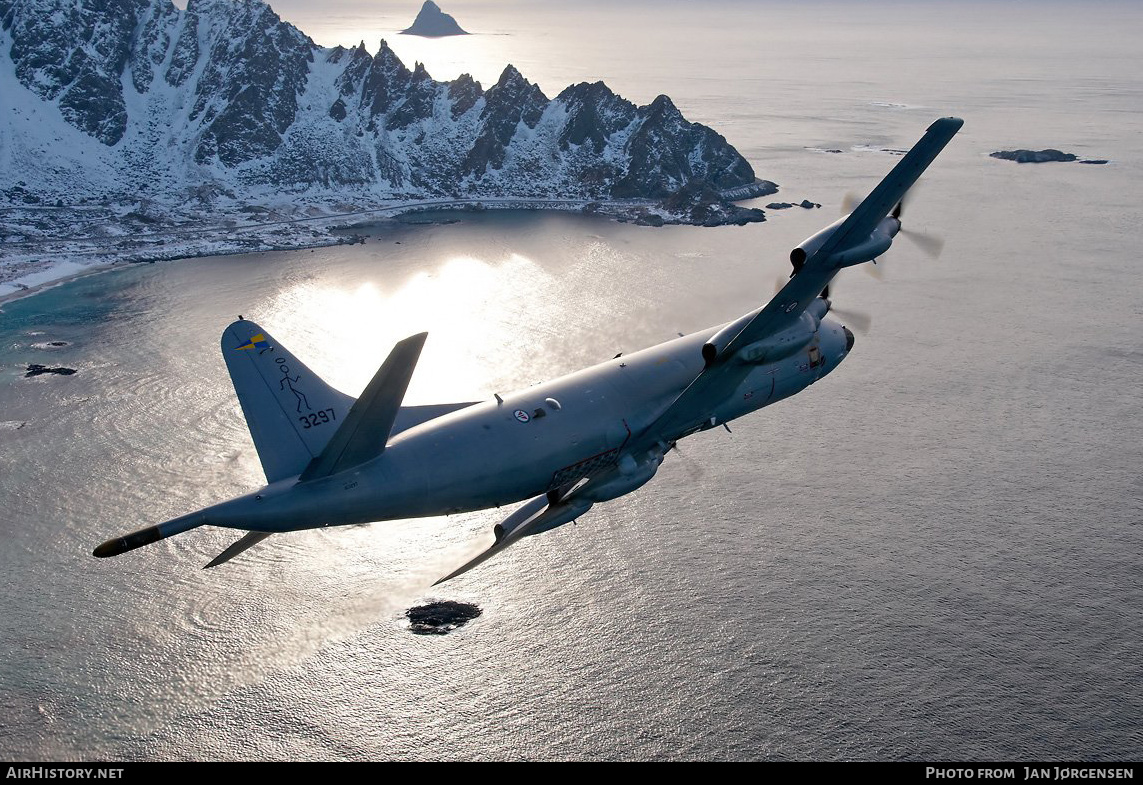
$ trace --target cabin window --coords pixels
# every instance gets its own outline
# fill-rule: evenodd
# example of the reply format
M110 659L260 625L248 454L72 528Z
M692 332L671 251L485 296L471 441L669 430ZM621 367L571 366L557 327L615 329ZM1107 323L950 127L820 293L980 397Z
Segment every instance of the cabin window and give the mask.
M545 403L554 411L560 411L562 407L558 400L550 397L545 399Z

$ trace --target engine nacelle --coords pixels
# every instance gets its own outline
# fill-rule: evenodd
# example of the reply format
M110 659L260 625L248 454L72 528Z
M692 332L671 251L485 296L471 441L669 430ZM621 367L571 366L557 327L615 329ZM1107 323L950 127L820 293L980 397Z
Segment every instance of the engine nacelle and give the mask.
M865 241L830 255L830 263L837 268L851 266L875 259L884 253L891 247L894 237L900 229L901 223L896 217L886 216L878 225Z
M815 254L825 242L844 221L849 216L844 216L803 241L790 252L790 260L795 272L800 271L806 260Z
M820 316L807 312L802 315L797 324L763 340L748 345L736 352L735 359L742 362L756 364L775 362L786 358L800 351L812 341L820 322ZM817 310L824 308L825 302L819 299L814 302L823 304Z
M620 460L617 475L602 485L584 488L584 496L596 502L602 502L617 498L633 491L650 481L654 476L664 457L660 454L651 457L641 464L636 462L630 455L626 455Z
M708 367L722 354L730 343L762 309L759 308L741 317L722 328L702 346L702 356Z
M541 513L548 505L548 498L542 495L529 501L516 510L504 520L494 526L495 541L498 542L528 520Z
M559 504L560 512L535 529L527 531L524 536L532 536L546 532L573 521L590 510L594 502L585 497L578 497Z
M850 266L874 259L886 252L892 244L892 240L901 228L900 220L892 216L886 216L869 235L867 239L851 247L836 252L830 256L830 265L836 268ZM814 255L835 232L848 216L847 215L805 240L791 251L790 260L796 272L800 270L807 260Z

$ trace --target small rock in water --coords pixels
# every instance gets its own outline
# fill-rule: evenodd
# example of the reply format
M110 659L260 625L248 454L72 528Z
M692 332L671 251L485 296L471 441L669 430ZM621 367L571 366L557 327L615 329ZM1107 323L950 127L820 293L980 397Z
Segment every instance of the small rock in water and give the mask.
M405 614L409 621L409 630L416 634L445 634L464 625L482 614L482 610L475 604L450 601L437 601L407 609Z
M75 369L64 367L49 367L39 364L28 364L25 378L38 376L44 374L71 375L76 373Z
M1023 149L1004 151L998 151L990 153L990 157L1022 163L1067 162L1075 161L1078 157L1071 153L1065 153L1059 150L1050 148L1038 151Z

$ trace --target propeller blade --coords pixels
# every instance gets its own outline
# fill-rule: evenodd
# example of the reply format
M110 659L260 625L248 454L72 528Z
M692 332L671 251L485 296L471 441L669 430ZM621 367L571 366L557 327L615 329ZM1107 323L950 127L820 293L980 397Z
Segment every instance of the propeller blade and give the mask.
M870 332L872 324L872 317L868 314L858 311L835 308L831 307L830 312L839 317L849 326L856 331L865 334Z
M271 535L273 532L250 531L241 538L226 549L202 569L208 569L224 563L232 559L260 542Z
M872 261L871 263L862 265L867 274L879 281L885 281L885 261L883 257L882 259Z
M905 192L901 199L892 211L892 216L900 220L903 213L908 206L913 201L920 186L920 181L918 181Z
M935 259L939 258L944 246L944 239L938 236L914 230L900 229L899 234L904 236L912 242L923 252L931 258Z
M690 480L697 482L703 478L704 474L702 467L678 447L678 441L672 443L668 449L668 453L673 452L678 456L680 465L685 467Z
M852 213L861 202L863 198L853 191L848 191L843 198L841 208L841 214L845 215L846 214Z

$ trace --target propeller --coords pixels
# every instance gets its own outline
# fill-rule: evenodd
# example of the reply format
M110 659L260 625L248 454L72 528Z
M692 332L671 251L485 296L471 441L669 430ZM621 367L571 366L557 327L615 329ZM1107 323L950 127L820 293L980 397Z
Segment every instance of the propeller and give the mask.
M830 312L839 317L850 327L857 332L868 334L872 326L872 318L869 314L859 311L838 308L831 306Z
M898 234L905 237L927 256L933 259L939 258L944 246L944 239L936 235L903 227L899 229ZM914 197L917 187L915 184L894 207L890 214L900 222L908 205ZM851 190L844 195L841 206L842 215L852 213L862 201L862 197ZM862 265L867 274L878 280L885 280L885 261L883 257L879 260L873 260L872 264Z
M677 440L669 445L667 453L674 452L679 458L679 465L684 468L689 480L697 482L703 479L704 473L702 466L691 457L680 449Z
M938 259L944 247L944 240L939 236L915 230L906 229L902 227L897 234L905 237L915 244L920 250L932 259ZM892 211L891 215L900 221L907 204L911 202L917 189L915 184L897 204Z
M868 314L861 311L839 308L835 307L831 301L829 312L840 318L856 331L861 333L866 334L871 330L872 322L872 317ZM820 295L829 302L831 285L827 284Z
M871 331L872 323L872 316L862 311L841 308L835 307L831 301L830 312L844 320L855 331L866 335ZM784 286L788 279L778 276L775 282L774 290L775 294ZM827 284L819 295L829 301L832 284Z
M915 230L909 230L902 228L898 233L905 237L915 244L920 250L932 259L938 259L943 251L944 243L944 239L936 235Z
M841 205L841 214L846 215L853 212L864 199L856 192L848 190L843 197ZM873 260L871 264L861 265L868 275L880 281L885 279L885 270L883 260L879 264L878 260ZM899 220L903 207L904 199L893 208L892 215Z

